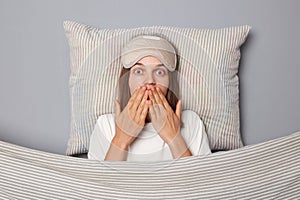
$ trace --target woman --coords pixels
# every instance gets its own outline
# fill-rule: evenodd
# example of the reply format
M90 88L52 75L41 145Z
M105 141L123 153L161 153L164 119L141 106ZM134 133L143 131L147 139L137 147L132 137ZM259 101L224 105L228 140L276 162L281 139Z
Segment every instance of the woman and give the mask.
M103 115L98 118L95 128L91 137L88 158L102 160L152 161L167 160L189 156L211 153L205 129L201 120L195 112L188 110L181 112L181 101L177 98L179 89L177 79L176 72L177 59L174 47L165 39L155 36L138 36L129 42L123 49L121 57L121 61L123 66L119 81L119 96L120 102L115 99L116 113Z

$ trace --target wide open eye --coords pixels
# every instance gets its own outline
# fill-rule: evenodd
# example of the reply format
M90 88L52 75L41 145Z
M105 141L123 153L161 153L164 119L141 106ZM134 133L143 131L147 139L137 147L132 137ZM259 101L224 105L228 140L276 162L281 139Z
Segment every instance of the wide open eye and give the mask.
M139 68L135 69L134 70L134 74L141 75L143 72L143 70Z
M160 69L158 69L157 71L156 69L156 74L160 76L161 76L165 75L165 71Z

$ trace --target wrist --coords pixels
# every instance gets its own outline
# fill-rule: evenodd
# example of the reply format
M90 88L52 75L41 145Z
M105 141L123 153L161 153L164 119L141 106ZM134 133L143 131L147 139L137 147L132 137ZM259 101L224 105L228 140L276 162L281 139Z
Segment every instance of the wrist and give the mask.
M128 151L128 148L129 144L121 139L120 137L116 136L114 136L111 143L121 150L126 151Z
M182 145L186 146L185 140L184 139L180 133L179 133L177 134L176 135L176 136L172 138L172 139L167 142L167 143L171 149L172 146L173 147L180 145L181 147Z
M125 143L119 142L119 141L117 137L114 137L111 143L108 151L105 157L105 160L110 160L121 161L121 160L123 161L127 159L127 151L128 153L127 146L123 144Z
M179 158L187 156L192 156L192 154L189 149L183 137L179 134L171 141L173 142L169 143L169 147L172 153L174 159L175 158Z
M160 135L164 136L165 134L165 136L168 135L168 137L163 139L165 140L164 141L170 146L170 145L174 145L176 143L180 142L183 138L180 132L180 130L178 130L176 135L173 135L169 133L161 131L160 134Z

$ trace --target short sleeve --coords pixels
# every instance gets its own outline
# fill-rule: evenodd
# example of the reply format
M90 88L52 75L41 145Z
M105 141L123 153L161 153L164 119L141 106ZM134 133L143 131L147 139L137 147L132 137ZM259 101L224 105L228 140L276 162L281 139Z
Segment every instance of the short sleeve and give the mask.
M102 161L104 160L107 152L110 146L110 144L113 138L115 133L115 129L114 118L112 115L103 115L98 118L98 119L95 125L94 129L90 138L90 143L88 155L88 159L94 159Z
M193 155L204 155L211 154L211 152L207 135L204 124L203 123L199 116L194 112L190 110L186 110L182 112L182 116L181 117L182 121L181 134L185 140L186 143L188 147L192 154Z

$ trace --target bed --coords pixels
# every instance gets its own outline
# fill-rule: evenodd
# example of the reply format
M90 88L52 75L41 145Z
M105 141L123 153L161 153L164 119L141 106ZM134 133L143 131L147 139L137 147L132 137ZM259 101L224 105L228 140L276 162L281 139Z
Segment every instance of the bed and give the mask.
M300 132L296 132L290 135L252 145L244 146L240 133L240 122L238 68L241 55L240 48L246 39L251 27L246 25L221 29L209 30L158 26L111 30L101 29L70 21L65 21L64 25L70 49L71 72L69 81L71 100L71 126L70 135L65 156L32 149L6 142L0 140L0 199L300 199ZM98 116L114 111L113 100L116 96L115 91L120 69L119 57L120 49L129 39L140 34L158 34L166 38L174 44L177 49L180 60L179 73L179 80L183 102L183 109L189 109L195 111L202 119L206 127L211 149L214 153L203 156L197 155L171 160L155 162L140 162L106 161L83 159L88 151L90 136Z
M3 142L0 142L0 168L1 172L0 185L0 199L109 199L239 199L300 199L300 131L288 136L234 150L219 152L204 156L193 156L167 161L141 163L118 161L97 161L48 153Z

